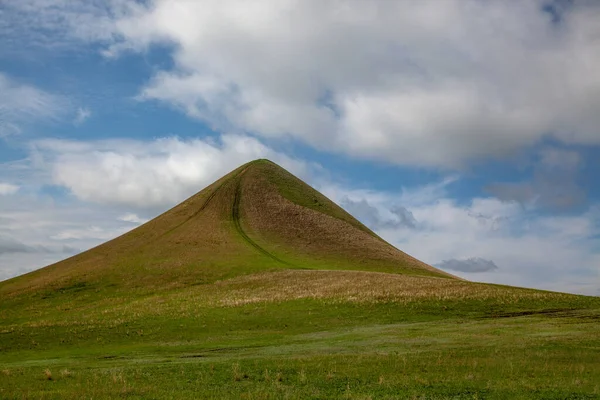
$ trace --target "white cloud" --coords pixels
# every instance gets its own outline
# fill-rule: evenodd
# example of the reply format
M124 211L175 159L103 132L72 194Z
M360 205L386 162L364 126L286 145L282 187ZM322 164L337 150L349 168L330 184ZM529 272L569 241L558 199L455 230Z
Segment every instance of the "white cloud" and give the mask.
M21 132L21 126L33 120L53 119L59 115L64 101L61 97L50 94L30 85L22 84L17 82L0 72L0 115L0 138L2 137Z
M156 210L173 205L197 192L205 186L243 163L259 158L269 158L302 175L306 167L303 163L277 153L254 138L236 135L224 135L218 140L205 139L182 140L177 138L166 138L148 142L128 140L85 142L50 140L36 142L34 148L44 164L53 173L53 183L67 188L81 200L104 204L123 205Z
M75 125L79 125L86 121L87 119L91 117L92 113L91 112L88 108L83 107L79 107L76 112L76 115L74 121L73 121Z
M7 183L4 183L0 182L0 196L3 195L10 195L15 194L19 190L19 186Z
M276 5L272 1L162 0L135 2L122 0L80 3L63 0L24 0L8 4L0 33L18 43L22 39L45 46L63 46L90 42L101 45L105 54L115 58L128 51L146 52L152 45L169 46L174 67L158 71L140 91L138 99L160 101L227 132L249 131L267 137L293 137L324 150L406 165L460 167L475 160L504 156L534 145L550 135L566 143L600 145L600 103L600 6L593 2L577 2L563 7L555 4L555 15L547 10L547 1L411 0L401 2L349 0L338 2L279 0Z
M401 164L456 167L476 159L492 156L500 157L536 143L549 134L567 143L600 144L600 113L600 29L598 23L600 8L591 3L577 3L561 11L560 22L543 9L544 2L535 0L518 2L465 0L399 2L350 0L342 2L296 1L192 1L156 0L145 6L122 8L111 22L112 36L101 36L109 44L106 52L116 57L124 50L144 51L154 44L173 44L174 69L159 71L141 92L140 98L162 101L221 128L255 132L266 137L292 136L319 148Z

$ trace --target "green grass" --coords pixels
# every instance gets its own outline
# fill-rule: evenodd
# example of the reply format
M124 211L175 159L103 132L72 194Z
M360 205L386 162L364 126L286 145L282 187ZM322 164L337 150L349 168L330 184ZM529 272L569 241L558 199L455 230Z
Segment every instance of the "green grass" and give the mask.
M129 293L120 298L107 298L90 288L65 290L47 298L30 302L25 312L15 313L11 304L2 304L0 332L0 399L43 398L238 398L263 399L348 398L352 399L405 398L600 398L600 329L600 299L500 287L511 295L503 297L439 299L434 296L406 300L376 297L347 302L333 295L253 302L231 307L222 302L241 293L251 299L270 290L248 278L165 292L153 295ZM285 279L275 283L283 287ZM385 274L376 274L389 281Z
M253 328L253 332L235 328L198 335L174 334L175 330L189 330L194 320L169 321L173 329L165 329L170 336L150 332L151 340L110 344L92 343L67 351L56 348L43 351L23 351L1 364L0 397L6 398L118 398L122 396L144 398L361 398L530 398L596 398L600 395L596 327L571 317L560 321L537 317L522 317L514 320L478 321L453 320L429 322L408 322L392 324L336 328L307 333L285 326L290 320L271 321L269 325L280 325L277 330ZM133 324L130 336L140 335ZM45 370L51 371L53 380L47 380Z

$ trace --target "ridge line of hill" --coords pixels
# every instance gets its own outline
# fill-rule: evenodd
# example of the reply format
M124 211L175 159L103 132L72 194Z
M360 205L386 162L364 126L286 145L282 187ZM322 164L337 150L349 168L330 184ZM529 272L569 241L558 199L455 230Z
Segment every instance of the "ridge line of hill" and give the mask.
M232 210L232 218L236 229L240 236L249 244L261 253L270 258L285 265L293 265L279 258L262 247L249 237L243 229L241 225L240 216L240 212L239 208L241 197L241 177L246 171L249 168L247 167L233 178L236 179L236 185L234 194L234 198Z

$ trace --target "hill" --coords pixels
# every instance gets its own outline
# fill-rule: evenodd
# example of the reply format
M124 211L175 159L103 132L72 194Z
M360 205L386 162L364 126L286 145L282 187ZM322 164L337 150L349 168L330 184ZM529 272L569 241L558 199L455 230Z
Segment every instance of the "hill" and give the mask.
M170 288L214 282L215 280L264 270L288 268L315 269L356 269L428 276L452 277L447 274L413 258L390 245L326 197L279 166L267 160L257 160L241 166L174 208L136 229L98 247L61 262L0 284L0 295L9 295L23 291L77 287L81 289L104 287L157 289L163 287Z
M323 399L428 398L600 398L600 298L464 281L430 266L393 247L324 196L271 161L257 160L238 168L174 208L125 235L69 259L0 284L0 399L169 398Z

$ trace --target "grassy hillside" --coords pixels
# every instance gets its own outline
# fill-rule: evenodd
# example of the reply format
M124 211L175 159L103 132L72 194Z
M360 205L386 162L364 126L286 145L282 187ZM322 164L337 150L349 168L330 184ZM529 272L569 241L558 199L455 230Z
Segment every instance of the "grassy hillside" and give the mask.
M288 268L335 269L346 268L426 275L450 276L403 253L384 241L334 203L294 176L268 160L257 160L240 167L161 216L118 238L64 261L20 277L0 283L0 295L9 296L30 291L49 290L70 290L75 287L82 291L95 288L110 291L125 289L153 290L214 282L215 280L265 270Z
M140 228L88 252L30 274L0 283L0 399L206 398L293 399L497 398L600 399L600 298L469 282L451 277L395 249L325 197L274 164L263 160L242 166L188 200Z

